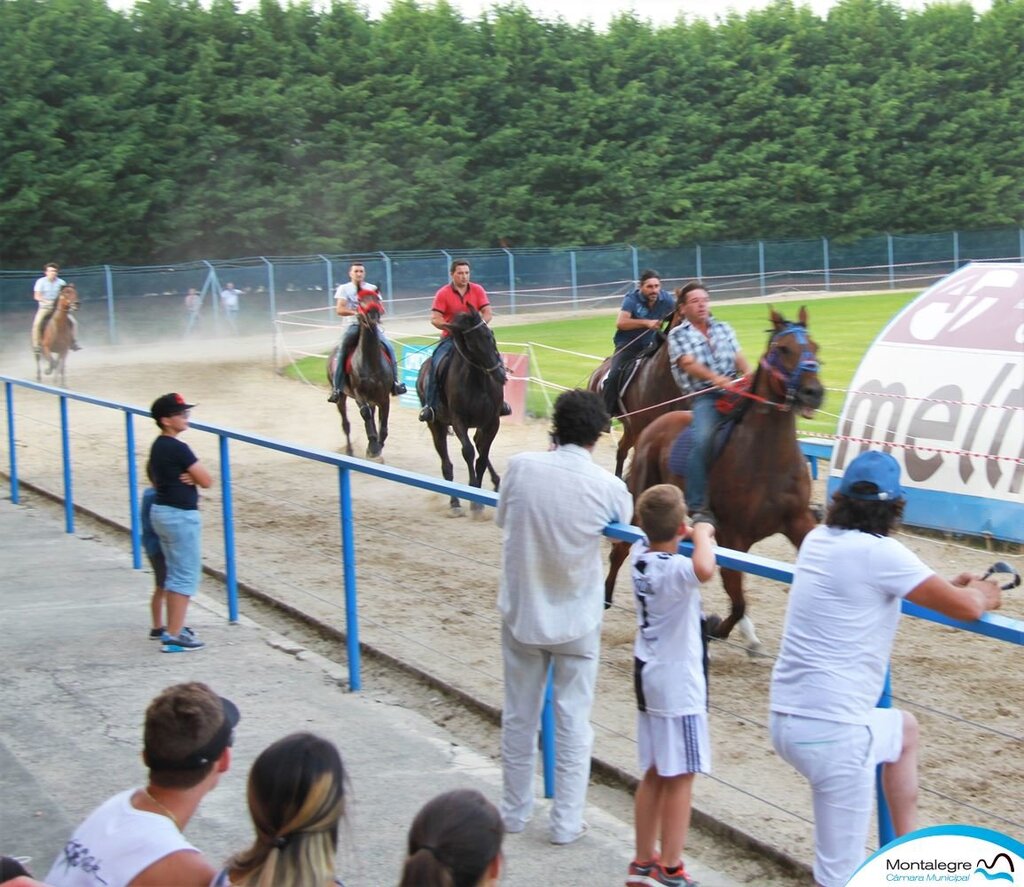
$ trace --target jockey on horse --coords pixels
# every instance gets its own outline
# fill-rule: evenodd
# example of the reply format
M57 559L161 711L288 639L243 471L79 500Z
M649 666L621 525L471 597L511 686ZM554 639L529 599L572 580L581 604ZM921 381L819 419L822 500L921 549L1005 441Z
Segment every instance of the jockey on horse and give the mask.
M672 296L661 288L660 277L656 271L648 269L641 274L639 287L632 290L625 295L616 320L616 332L613 340L616 350L612 357L602 392L606 408L612 418L620 414L620 391L623 375L628 366L657 340L656 333L663 319L675 311L676 303Z
M52 262L44 265L44 275L35 282L33 295L37 303L37 309L31 331L31 339L34 352L37 356L41 354L41 335L47 321L54 313L61 288L66 285L64 280L59 277L59 266ZM72 338L70 350L75 351L82 350L77 341L77 321L74 317L69 315L69 320L71 324Z
M340 316L353 317L358 313L361 299L371 295L376 297L379 289L373 284L365 283L365 266L359 261L351 263L348 273L351 282L338 286L335 293L336 307L336 314ZM345 385L346 365L358 338L360 328L358 323L350 322L342 336L341 351L336 366L332 391L328 398L328 402L337 403ZM400 395L406 393L407 387L400 381L394 348L384 334L383 327L377 326L381 342L394 369L395 381L392 388L392 395Z
M729 387L737 375L747 375L751 366L740 350L735 332L728 323L716 320L710 313L710 296L701 281L692 281L679 290L685 320L669 332L668 343L670 361L673 375L682 392L693 395L689 407L692 411L691 429L692 445L687 466L685 496L687 509L694 520L712 518L707 499L709 464L717 430L728 417L717 409L717 402L723 390Z
M441 331L441 338L432 355L430 371L427 377L424 404L418 418L423 422L433 422L439 405L440 379L453 343L445 324L451 323L455 316L472 308L478 311L483 321L489 325L493 316L487 293L480 285L470 282L470 263L463 259L455 259L450 266L450 283L440 288L435 295L431 311L431 324ZM500 416L511 415L511 406L503 400Z

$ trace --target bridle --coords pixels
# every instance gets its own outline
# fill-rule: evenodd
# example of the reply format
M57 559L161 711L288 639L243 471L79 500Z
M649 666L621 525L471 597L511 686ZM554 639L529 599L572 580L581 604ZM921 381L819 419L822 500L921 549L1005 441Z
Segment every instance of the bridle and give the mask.
M787 322L782 328L774 332L770 340L768 349L759 364L759 372L764 371L768 377L770 386L783 393L783 398L781 402L762 397L752 392L744 392L744 396L783 411L789 411L796 399L796 394L801 376L806 373L818 374L820 363L811 349L806 327L799 323ZM793 334L801 349L800 358L790 371L782 363L782 355L777 343L782 337Z
M468 363L475 368L489 374L493 374L499 372L503 375L505 374L505 368L499 354L496 362L493 366L487 367L476 362L471 356L466 353L460 345L459 340L455 335L452 335L452 343L454 348L463 358ZM459 330L460 336L465 336L483 326L486 327L486 323L481 316L476 324L464 330Z

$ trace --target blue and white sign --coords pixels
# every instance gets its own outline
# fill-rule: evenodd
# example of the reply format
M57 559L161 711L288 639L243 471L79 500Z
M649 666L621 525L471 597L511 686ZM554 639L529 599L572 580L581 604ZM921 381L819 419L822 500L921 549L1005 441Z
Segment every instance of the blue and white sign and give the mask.
M836 490L848 462L867 449L888 451L901 462L903 487L907 490L906 524L1024 543L1024 264L969 264L929 288L895 317L868 350L855 375L840 418L828 487L829 496Z
M434 346L418 347L402 344L401 349L401 355L399 359L401 381L407 385L407 392L398 398L401 405L420 409L420 403L416 390L416 383L421 366L432 354Z

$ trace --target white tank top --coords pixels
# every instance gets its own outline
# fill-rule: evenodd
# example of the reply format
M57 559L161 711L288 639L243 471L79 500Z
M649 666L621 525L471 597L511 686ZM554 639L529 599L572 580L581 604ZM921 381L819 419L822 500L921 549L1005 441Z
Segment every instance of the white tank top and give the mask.
M138 789L129 789L110 798L90 814L76 830L59 855L45 879L45 883L54 887L125 887L144 870L169 854L183 850L200 852L184 838L170 818L164 815L135 809L131 804L131 798Z

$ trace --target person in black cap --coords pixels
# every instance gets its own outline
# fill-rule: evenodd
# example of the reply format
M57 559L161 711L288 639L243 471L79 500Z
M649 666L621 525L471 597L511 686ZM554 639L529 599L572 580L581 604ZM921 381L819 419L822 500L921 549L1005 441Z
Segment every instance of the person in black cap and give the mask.
M201 572L201 518L198 508L198 487L209 488L213 482L211 476L189 447L177 438L188 428L189 412L195 405L186 402L180 394L170 393L157 398L151 406L151 414L161 431L151 448L147 471L156 489L156 498L150 510L150 521L159 541L166 563L165 589L167 614L166 631L162 636L162 651L167 653L188 652L200 649L205 645L184 625L188 601L198 588Z
M161 885L180 887L208 887L217 870L181 833L206 795L216 787L222 774L230 768L234 729L240 717L237 707L202 683L194 682L168 687L150 703L145 716L143 759L150 773L146 786L120 792L99 806L77 828L57 858L44 881L53 887L154 887Z
M798 552L778 657L772 673L770 696L772 742L777 752L809 781L813 795L815 856L814 877L819 887L843 887L863 860L872 808L876 765L884 763L882 780L896 836L916 829L918 724L911 713L878 706L904 599L959 620L975 620L1001 603L1000 586L965 572L948 581L936 574L890 534L903 515L904 503L899 464L890 454L867 450L847 465L840 487L833 499L824 523L807 534Z

